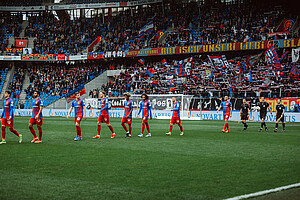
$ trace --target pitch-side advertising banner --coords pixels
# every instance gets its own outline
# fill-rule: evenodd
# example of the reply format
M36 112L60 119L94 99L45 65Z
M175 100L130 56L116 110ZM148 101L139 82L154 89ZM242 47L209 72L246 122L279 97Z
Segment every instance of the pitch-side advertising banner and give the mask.
M201 120L199 119L208 120L223 120L223 116L222 112L210 111L184 111L181 115L183 116L182 119L186 119ZM43 116L48 117L66 117L68 113L68 109L43 109ZM161 111L163 110L152 110L152 114L154 119L171 119L172 112L167 110ZM300 122L300 113L285 113L285 122ZM15 116L32 116L32 109L15 109ZM109 116L115 118L119 118L123 117L124 110L110 110ZM250 114L249 121L259 121L259 112L251 112ZM99 116L96 109L87 110L87 117L93 117L95 118ZM239 121L239 112L233 112L232 117L228 120L233 121ZM266 122L275 122L275 115L271 116L269 112L266 117ZM133 118L141 118L137 114L138 110L134 109L133 112ZM74 117L74 112L72 112L70 117Z

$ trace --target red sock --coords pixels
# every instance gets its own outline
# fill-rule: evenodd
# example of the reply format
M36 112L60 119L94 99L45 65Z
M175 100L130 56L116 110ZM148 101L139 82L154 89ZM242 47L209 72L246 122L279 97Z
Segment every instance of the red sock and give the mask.
M9 130L17 136L19 137L19 133L14 129L13 128L9 128Z
M97 135L100 135L101 127L101 125L98 125L97 128Z
M169 131L171 134L172 130L173 126L171 125L170 124Z
M112 133L114 133L114 131L111 125L109 126L108 126Z
M227 123L227 129L229 132L229 123Z
M80 126L76 126L77 136L80 137L81 137L81 130Z
M5 140L6 133L5 129L7 128L4 126L2 126L2 139Z
M146 123L146 127L149 134L150 132L150 128L148 123Z
M180 131L183 132L183 126L180 124L179 123Z
M142 122L142 127L141 134L143 134L145 128L145 124L143 123Z
M225 131L228 126L228 124L227 121L224 125L224 129Z
M123 123L121 123L122 126L127 133L128 131L128 130L125 124Z
M39 140L42 140L42 128L40 127L38 127L39 135Z
M33 127L29 127L30 130L34 137L35 138L37 138L37 136Z
M129 126L129 134L131 134L132 128L131 124L127 125Z

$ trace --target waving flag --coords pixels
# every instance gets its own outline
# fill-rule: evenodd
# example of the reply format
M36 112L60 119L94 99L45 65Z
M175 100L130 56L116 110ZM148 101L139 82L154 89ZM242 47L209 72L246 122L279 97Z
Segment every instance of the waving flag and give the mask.
M148 22L145 26L144 26L140 29L138 37L140 38L140 39L144 37L144 34L149 32L153 31L154 27L153 21Z
M285 56L290 52L288 51L287 51L281 56L280 61L282 61Z
M239 73L244 73L246 69L245 62L238 62L239 69Z
M143 66L145 64L145 60L142 58L137 61L140 62Z
M151 68L149 68L146 72L146 74L150 76L152 78L154 74L155 70Z
M262 51L260 54L258 54L247 57L246 64L247 65L253 66L257 64L259 61L263 53Z
M186 77L191 75L191 71L193 59L193 57L189 57L189 58L182 60L178 62L177 75L181 77Z
M215 69L219 71L224 70L225 66L226 67L221 56L209 56L208 54L208 57L211 63L215 68Z
M161 64L165 65L164 66L168 65L167 61L164 59L161 61Z
M276 70L282 70L282 67L280 63L280 60L276 51L273 45L268 49L266 50L265 54L265 58L268 64L273 65Z
M293 64L290 72L291 76L291 77L295 78L300 77L300 70L294 65Z

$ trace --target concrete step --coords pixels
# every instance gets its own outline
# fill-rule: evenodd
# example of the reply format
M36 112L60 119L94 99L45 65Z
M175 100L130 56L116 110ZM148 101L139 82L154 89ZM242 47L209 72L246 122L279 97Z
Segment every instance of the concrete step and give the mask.
M25 30L29 24L30 23L26 20L22 22L22 27L21 32L19 36L19 37L24 38L25 34Z
M19 99L20 99L19 104L22 103L22 100L24 104L25 103L26 93L23 91L29 86L30 82L29 77L29 73L27 70L25 73L25 76L21 91Z
M8 72L6 76L2 90L0 96L0 98L4 98L4 94L7 89L9 82L11 75L12 77L13 72L13 68L11 68Z

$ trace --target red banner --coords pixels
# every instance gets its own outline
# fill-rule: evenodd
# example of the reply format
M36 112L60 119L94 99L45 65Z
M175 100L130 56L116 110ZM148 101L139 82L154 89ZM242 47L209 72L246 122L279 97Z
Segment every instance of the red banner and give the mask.
M57 60L65 60L65 54L58 54L57 56Z
M27 43L27 40L26 39L22 40L20 39L16 39L15 42L15 46L18 47L26 47Z
M67 97L67 102L69 103L75 99L75 94L71 95L68 99ZM83 89L79 91L80 96L81 96L86 93L85 90L85 88L83 88Z

